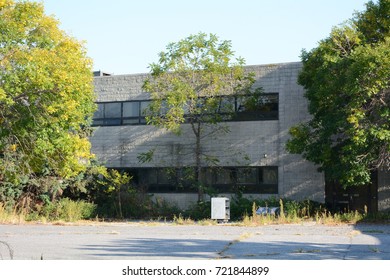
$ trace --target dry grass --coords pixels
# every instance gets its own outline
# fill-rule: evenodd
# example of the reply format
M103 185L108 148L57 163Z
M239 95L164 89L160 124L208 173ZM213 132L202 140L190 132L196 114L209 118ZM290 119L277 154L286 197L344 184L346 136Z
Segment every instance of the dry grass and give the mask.
M174 224L179 225L194 225L195 223L195 221L189 218L184 218L180 213L179 216L174 215L173 222Z
M284 208L283 201L280 201L280 214L276 216L271 214L263 215L256 214L257 205L254 202L251 215L245 215L241 221L226 224L228 225L250 227L274 224L296 224L315 221L318 224L330 225L345 224L354 224L362 220L367 217L367 213L362 214L356 211L341 214L337 213L333 214L325 210L319 211L310 217L299 212L293 211L289 213L285 213ZM90 220L83 220L78 217L74 207L68 207L66 212L67 216L63 217L59 217L55 219L49 218L43 215L31 214L27 214L19 211L6 209L7 208L0 202L0 223L7 224L22 224L31 222L50 223L57 225L78 224L82 225L89 224L101 224L105 221L98 218ZM219 224L216 220L207 219L196 221L190 218L186 218L179 214L179 216L174 216L173 221L169 221L160 219L156 220L137 222L143 224L141 225L155 226L163 224L184 225L192 225L211 226Z
M0 204L0 223L7 224L21 224L25 223L26 219L26 215L24 213L20 213L15 209L12 211L7 210L3 204L1 202Z
M294 223L294 224L314 221L318 224L330 225L345 224L355 224L360 221L363 220L367 213L362 214L357 211L350 212L344 213L335 213L333 214L325 210L321 212L316 212L313 218L306 215L302 215L295 211L293 211L290 213L285 213L284 208L283 202L284 201L280 200L280 212L278 216L269 214L265 215L260 215L256 214L257 207L255 203L253 204L252 211L252 215L245 215L241 221L235 225L242 226L257 226L273 224L289 224Z
M355 224L363 219L365 215L358 212L358 211L343 213L337 213L333 214L327 211L325 211L320 213L316 213L315 217L315 221L319 224L332 225L343 224L347 223L348 224Z

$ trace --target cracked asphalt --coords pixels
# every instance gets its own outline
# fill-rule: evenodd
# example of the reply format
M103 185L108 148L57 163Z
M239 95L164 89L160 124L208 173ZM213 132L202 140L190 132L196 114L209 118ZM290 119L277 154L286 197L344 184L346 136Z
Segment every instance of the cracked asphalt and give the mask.
M37 224L17 225L0 225L0 259L33 260L45 259L50 260L124 260L131 259L144 260L163 259L167 260L180 259L265 259L298 260L344 259L349 260L390 260L390 225L377 225L367 224L330 226L311 223L246 227L224 224L210 226L194 225L178 225L167 223L104 223L100 224L74 225L41 225Z

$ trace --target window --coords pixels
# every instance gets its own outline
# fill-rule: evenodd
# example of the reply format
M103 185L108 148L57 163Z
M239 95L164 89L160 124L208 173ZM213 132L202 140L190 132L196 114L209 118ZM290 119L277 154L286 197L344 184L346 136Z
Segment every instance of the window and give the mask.
M231 169L225 168L221 168L217 170L215 170L214 175L214 180L212 183L212 184L219 185L229 185L233 183L234 182L234 178L233 170Z
M238 168L237 171L237 183L240 184L255 184L257 183L258 169L256 168Z
M236 101L236 111L237 113L234 120L244 121L257 120L278 120L278 107L279 99L277 93L268 93L257 96L246 96L238 97Z
M93 126L99 126L122 125L133 125L146 124L145 113L145 109L149 106L150 101L127 101L125 102L118 102L98 103L98 108L94 115L93 120Z
M278 180L278 176L277 169L273 168L270 168L266 167L262 169L263 173L262 179L262 183L267 184L276 184Z
M146 112L147 114L146 110L150 104L152 102L150 101L141 101L140 104L140 115L142 116L146 116Z
M150 185L157 184L157 169L140 169L138 173L139 183L143 185Z
M123 102L122 120L122 124L125 125L135 125L140 123L139 117L140 115L140 103L138 102Z
M121 103L108 103L104 105L105 109L104 110L104 117L107 118L121 118Z
M243 193L262 194L278 194L278 168L274 166L268 166L266 167L233 167L203 168L201 175L201 179L205 185L212 187L219 192L233 193L239 188ZM190 167L188 168L142 168L129 170L133 177L133 181L141 187L146 189L149 192L197 192L196 186L192 183L194 178L194 169Z
M267 93L257 96L242 96L238 97L230 96L223 96L212 99L211 102L217 102L216 110L221 116L220 121L246 121L269 120L278 120L278 103L279 101L277 93ZM93 125L96 126L123 125L137 125L146 124L146 110L152 101L149 100L142 100L138 101L131 101L115 102L97 103L98 107L93 118ZM166 112L167 108L163 104L162 113Z
M203 177L208 179L205 183L212 186L221 192L235 192L236 187L245 193L253 193L276 194L278 193L278 168L274 166L270 167L229 167L211 168L207 168L203 171L206 176Z
M190 184L187 184L183 181L185 177L188 170L172 168L142 168L138 169L132 169L128 171L133 175L133 180L139 187L144 188L149 192L194 192L196 189L192 189Z
M237 99L233 96L223 96L219 98L217 98L218 105L217 109L218 113L224 114L225 113L231 113L235 111L235 99Z
M151 102L152 101L141 101L140 104L140 115L139 113L140 119L140 124L146 124L146 120L145 118L147 114L147 112L146 111Z
M139 107L140 103L138 102L124 102L123 105L123 118L139 117Z
M93 125L97 126L98 125L104 126L115 125L120 125L121 123L121 103L115 103L98 103L98 107L97 110L94 115Z
M97 109L94 114L93 118L96 119L100 119L104 118L104 104L100 103L97 104Z
M277 193L278 173L277 167L263 167L260 174L260 181L259 183L263 185L264 194L265 193Z

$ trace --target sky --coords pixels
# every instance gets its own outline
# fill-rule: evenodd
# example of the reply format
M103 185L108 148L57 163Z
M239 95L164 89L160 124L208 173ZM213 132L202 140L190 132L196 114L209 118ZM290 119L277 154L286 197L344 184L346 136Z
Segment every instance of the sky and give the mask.
M150 64L158 61L158 53L165 51L168 44L201 32L216 34L220 40L230 40L235 56L244 58L247 65L265 64L300 61L301 49L311 50L316 47L319 41L327 37L332 28L351 18L356 11L364 11L366 0L182 0L42 0L46 13L55 17L60 21L60 28L70 35L85 43L88 56L94 60L94 70L99 70L113 74L125 74L148 73Z

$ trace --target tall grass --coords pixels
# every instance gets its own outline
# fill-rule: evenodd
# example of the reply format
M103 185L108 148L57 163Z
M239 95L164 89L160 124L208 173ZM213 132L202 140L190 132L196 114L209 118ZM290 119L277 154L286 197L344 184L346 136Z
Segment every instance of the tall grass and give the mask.
M190 218L184 218L180 213L178 216L174 215L173 220L174 224L179 225L191 225L195 224L195 221Z
M280 211L278 215L269 214L263 215L256 214L257 207L256 202L253 202L251 215L245 214L242 219L238 224L244 226L253 226L273 224L298 223L301 223L309 221L313 221L319 224L325 224L330 225L346 223L350 223L354 224L365 220L369 220L370 216L367 212L361 213L354 211L342 213L332 213L325 209L320 208L312 211L309 209L310 204L303 204L293 201L288 201L286 202L280 199L279 204L279 209Z
M258 201L252 201L251 207L242 208L245 212L240 219L234 219L236 225L245 226L252 226L289 223L301 223L309 221L324 224L358 223L363 221L374 222L390 222L390 213L382 213L368 214L366 210L363 214L357 211L341 213L332 213L321 205L316 205L309 201L300 202L280 199L277 203L274 198L270 203L262 201L258 205ZM58 201L46 204L38 207L33 211L20 211L15 208L11 209L0 202L0 223L11 223L18 224L31 221L52 222L60 221L67 222L75 222L81 220L96 218L96 205L85 201L75 201L65 198ZM197 205L190 211L186 211L182 213L174 211L169 212L174 218L167 218L177 225L187 225L191 224L206 225L215 225L216 221L210 220L210 205L206 203L201 205ZM273 207L278 206L280 211L277 215L270 214L264 215L258 215L256 212L258 206L268 206L271 204ZM164 209L172 209L172 207L164 206ZM164 215L160 217L167 219Z
M15 209L6 209L3 204L0 203L0 223L16 223L18 224L30 221L35 221L50 222L55 221L74 222L80 220L93 218L95 214L96 209L96 205L94 204L83 201L73 201L67 198L65 198L53 203L49 203L33 211L28 212L24 211L18 211Z
M357 211L353 211L342 213L333 213L333 214L328 211L324 210L323 212L317 212L315 215L315 220L317 223L326 224L332 224L349 223L354 224L363 220L367 217L367 213L360 213Z
M79 220L92 218L96 210L96 205L88 202L82 201L75 201L65 198L53 203L49 204L43 207L38 216L42 217L49 221L56 221L61 220L67 222L74 222Z
M6 223L19 224L24 222L25 220L25 214L24 214L21 212L16 210L16 208L14 209L8 209L3 205L5 204L0 203L0 223Z

